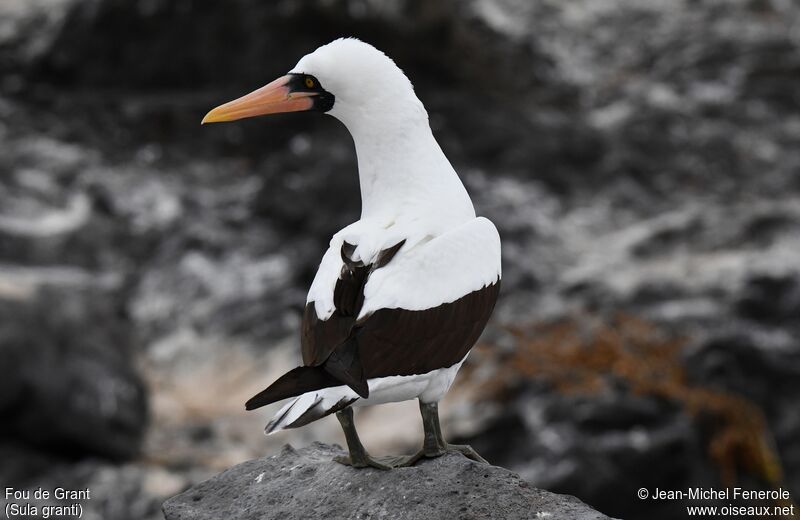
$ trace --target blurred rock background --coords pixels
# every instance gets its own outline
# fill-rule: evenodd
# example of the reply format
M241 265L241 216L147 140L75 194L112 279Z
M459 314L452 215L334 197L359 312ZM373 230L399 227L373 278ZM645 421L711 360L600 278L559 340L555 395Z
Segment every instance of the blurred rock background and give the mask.
M0 3L0 417L0 485L91 487L84 518L156 519L163 499L235 463L268 453L284 442L343 441L335 418L266 439L261 431L274 409L245 414L243 401L298 362L298 324L306 289L331 234L359 216L357 177L351 138L333 117L294 115L199 127L206 110L262 85L291 68L301 55L338 36L356 35L386 51L409 74L430 114L434 131L471 192L479 213L495 221L504 239L504 289L494 318L444 405L446 432L476 446L490 461L519 472L533 485L572 494L613 517L660 519L684 515L681 503L638 500L637 488L741 485L753 489L787 488L800 497L800 90L800 8L793 0L642 1L473 0L421 1L5 0ZM411 451L420 437L415 403L367 409L357 419L369 448L377 452Z

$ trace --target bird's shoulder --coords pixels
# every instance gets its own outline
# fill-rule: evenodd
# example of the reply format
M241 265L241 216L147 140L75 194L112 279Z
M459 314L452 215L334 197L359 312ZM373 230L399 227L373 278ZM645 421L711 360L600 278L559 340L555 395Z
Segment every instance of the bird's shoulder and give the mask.
M363 301L359 318L383 307L396 308L419 309L454 300L470 291L494 283L501 275L499 234L491 221L483 217L477 217L444 230L436 229L435 225L421 225L413 222L386 226L371 222L359 221L346 227L334 235L322 260L307 297L307 303L313 303L319 319L326 320L336 311L335 289L349 266L374 266L361 274L367 275L363 281Z
M403 247L391 263L371 274L364 287L364 303L361 307L359 320L382 308L396 308L410 310L423 310L454 301L472 292L496 283L501 278L501 251L499 234L492 222L483 217L477 217L435 236L427 236L411 248Z

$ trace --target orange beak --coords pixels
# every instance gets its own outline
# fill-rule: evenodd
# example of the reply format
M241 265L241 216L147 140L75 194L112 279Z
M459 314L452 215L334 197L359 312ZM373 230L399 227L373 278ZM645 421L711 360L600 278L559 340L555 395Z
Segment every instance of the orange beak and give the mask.
M231 121L262 115L310 110L314 106L313 98L316 94L312 92L291 92L288 84L292 76L287 75L277 79L263 87L244 96L219 106L213 109L205 115L200 124Z

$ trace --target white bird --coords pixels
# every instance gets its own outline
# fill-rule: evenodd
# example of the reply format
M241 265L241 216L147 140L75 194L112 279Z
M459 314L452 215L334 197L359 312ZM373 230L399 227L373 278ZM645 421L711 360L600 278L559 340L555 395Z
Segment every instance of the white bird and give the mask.
M426 111L405 74L390 58L369 44L350 38L338 39L303 57L288 74L249 94L209 111L202 123L228 121L265 114L310 110L327 113L339 119L352 134L357 155L362 205L361 218L333 235L308 294L301 332L303 366L291 370L246 403L249 410L287 398L292 398L266 427L266 433L302 426L335 412L344 429L350 455L336 460L358 467L370 466L380 468L412 464L424 457L435 457L454 450L484 462L470 447L446 444L438 420L438 405L488 320L498 296L501 274L500 238L495 227L487 218L477 217L468 193L432 134ZM377 460L367 453L356 434L351 407L415 399L419 400L425 434L423 448L414 456Z

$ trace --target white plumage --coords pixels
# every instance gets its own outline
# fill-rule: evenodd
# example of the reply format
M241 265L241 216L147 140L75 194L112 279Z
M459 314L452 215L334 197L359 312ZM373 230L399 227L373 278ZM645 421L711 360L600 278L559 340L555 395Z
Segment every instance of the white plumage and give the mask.
M353 136L358 160L362 200L362 218L334 235L307 296L307 303L313 302L319 319L326 321L334 311L333 293L343 265L340 253L343 242L358 244L352 259L371 264L379 252L405 239L405 243L390 264L371 275L364 289L364 303L357 319L362 319L378 309L387 308L422 310L450 302L497 281L501 274L500 239L495 226L486 218L476 216L467 192L430 131L427 112L403 72L383 53L355 39L342 39L333 42L302 58L291 72L315 75L337 97L334 107L329 113L343 122ZM431 386L442 390L431 400L438 401L448 389L464 359L458 365L420 375L369 380L370 399L355 401L356 406L418 398ZM291 418L312 406L318 397L322 399L321 406L332 405L345 396L359 397L349 387L339 386L304 394L285 406L293 408ZM358 77L358 83L340 79ZM380 397L373 395L379 388Z

